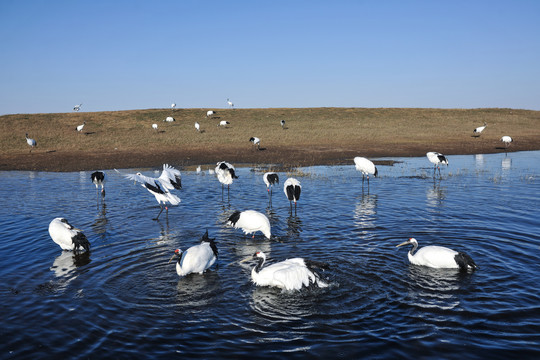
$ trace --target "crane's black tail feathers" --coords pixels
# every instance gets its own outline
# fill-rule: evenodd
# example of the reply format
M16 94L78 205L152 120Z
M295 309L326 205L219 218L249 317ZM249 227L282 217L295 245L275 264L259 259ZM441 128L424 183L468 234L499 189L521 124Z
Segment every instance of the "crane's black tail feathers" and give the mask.
M74 245L74 249L75 251L79 251L81 247L85 249L86 251L90 251L90 244L88 240L84 234L82 232L78 232L72 239Z
M203 235L201 239L201 243L204 242L208 242L213 252L217 259L219 253L216 245L214 240L216 239L212 238L209 238L208 231L207 229L204 235Z
M312 260L304 259L304 261L306 265L312 272L314 268L325 270L331 269L328 263L316 261Z
M471 257L467 254L460 252L455 256L455 260L461 270L467 271L469 268L475 271L478 267L477 266Z
M240 211L236 211L229 217L228 222L230 225L235 226L238 221L240 217Z

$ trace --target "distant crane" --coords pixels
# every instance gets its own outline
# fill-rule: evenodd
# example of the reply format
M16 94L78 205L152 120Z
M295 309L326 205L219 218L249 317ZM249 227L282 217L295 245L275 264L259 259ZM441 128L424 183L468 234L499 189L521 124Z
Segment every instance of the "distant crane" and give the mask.
M223 120L222 119L218 125L219 128L219 126L226 127L230 124L230 122Z
M173 102L171 105L171 109L174 111L176 107L176 103Z
M105 174L100 171L96 171L91 174L91 180L92 182L96 187L97 192L100 185L101 187L101 193L104 198L105 196L105 191L104 187L105 179Z
M163 121L170 122L174 122L175 120L173 117L169 116L170 117L165 117L167 118Z
M28 133L25 134L25 135L27 143L31 148L30 149L30 154L34 147L37 147L37 143L36 140L28 137Z
M505 147L505 149L507 149L509 145L513 142L513 139L509 136L504 136L499 140L502 141L504 143Z
M212 116L216 114L216 112L212 110L209 110L208 112L207 110L206 117L208 117Z
M280 124L283 130L284 128L285 130L285 120L281 120L280 123Z
M76 105L73 107L73 111L74 111L78 112L82 106L82 102L81 104Z
M233 180L238 178L235 173L235 169L233 165L224 161L220 161L222 162L218 162L215 171L218 180L222 185L222 197L223 195L223 191L224 185L227 185L228 193L229 196L229 187L233 182Z
M84 120L83 124L80 125L76 127L77 132L81 132L83 129L86 123Z
M196 121L194 125L197 131L200 132L200 124L197 122Z
M257 137L251 137L249 141L253 143L253 145L257 147L258 150L260 150L260 139Z
M158 125L159 124L155 123L153 125L152 123L152 128L157 131L158 129Z
M485 125L478 127L473 130L473 132L475 135L475 137L479 137L482 132L484 131L487 126L487 124L486 122L482 123Z
M273 172L268 172L263 175L263 180L266 185L268 194L269 194L270 200L270 204L271 202L273 185L278 184L279 184L279 177L277 173Z
M234 104L231 102L229 98L227 98L227 101L229 108L234 108Z

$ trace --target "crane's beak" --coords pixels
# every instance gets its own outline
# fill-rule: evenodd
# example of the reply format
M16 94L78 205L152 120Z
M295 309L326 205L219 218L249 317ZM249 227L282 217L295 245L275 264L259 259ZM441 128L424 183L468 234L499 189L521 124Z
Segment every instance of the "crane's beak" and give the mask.
M409 245L410 243L410 241L408 240L398 245L396 245L396 247L400 247L405 245Z
M169 263L176 257L178 257L178 254L176 253L174 253L172 257L170 259L168 263Z

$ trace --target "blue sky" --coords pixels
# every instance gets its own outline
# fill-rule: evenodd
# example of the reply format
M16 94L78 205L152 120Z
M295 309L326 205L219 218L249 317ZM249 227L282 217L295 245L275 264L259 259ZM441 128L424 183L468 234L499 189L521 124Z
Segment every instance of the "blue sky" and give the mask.
M233 1L53 1L0 0L0 114L70 112L75 104L83 103L82 111L98 111L165 108L175 101L180 108L224 108L229 97L238 108L279 107L391 107L458 108L502 107L540 110L540 0L483 1L340 1Z

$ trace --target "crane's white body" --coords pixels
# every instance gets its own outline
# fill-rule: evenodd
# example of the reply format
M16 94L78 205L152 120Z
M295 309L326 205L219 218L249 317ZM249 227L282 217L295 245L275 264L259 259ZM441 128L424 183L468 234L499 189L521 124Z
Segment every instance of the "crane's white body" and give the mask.
M266 238L271 239L271 231L270 222L267 216L259 212L252 210L246 210L241 212L236 212L228 219L228 224L236 228L242 229L245 234L253 234L259 231L263 233Z
M301 191L301 185L299 181L297 179L293 178L289 178L285 181L284 186L284 192L287 197L289 201L294 201L295 205L298 200L299 200Z
M229 185L233 183L234 176L236 176L232 174L235 174L235 170L234 166L226 162L222 161L223 162L218 162L216 167L215 170L216 176L217 174L218 181L224 185Z
M227 99L228 106L231 108L235 107L234 106L234 104L229 100L231 99Z
M484 125L476 128L472 131L479 136L485 129L487 126L487 125L484 121Z
M308 268L303 258L296 258L288 259L265 267L261 267L265 264L266 257L263 252L257 252L255 255L263 261L257 266L253 268L251 273L252 281L258 286L269 286L276 287L287 290L299 290L303 287L307 287L312 283L322 287L327 287L327 284L320 280L316 274Z
M200 124L197 122L196 121L194 125L197 131L200 132Z
M171 106L172 109L174 110L176 107L176 103L172 103Z
M217 258L208 242L202 242L201 244L190 247L184 252L182 252L181 258L176 265L176 271L179 276L184 276L193 273L197 273L201 274L213 265Z
M36 140L33 139L28 137L28 136L27 132L25 136L26 138L27 144L31 147L30 152L31 152L33 148L37 146L37 144Z
M152 127L155 131L156 130L158 129L158 124L154 123L153 125L152 123Z
M367 175L374 175L378 171L377 170L373 162L363 157L355 157L354 160L356 170L362 172L362 174Z
M223 120L221 120L218 126L222 126L225 127L229 124L231 124L227 121Z
M508 147L513 141L513 139L509 136L504 136L499 140L502 141L505 145L505 147Z
M207 110L206 117L208 117L212 116L216 114L215 111L211 110L209 110L208 112Z
M73 110L78 112L82 106L82 102L81 104L75 105L73 109Z
M456 260L456 256L461 255L458 252L448 248L440 246L426 246L419 249L415 252L418 246L417 240L411 237L409 240L396 246L413 245L412 249L408 253L408 259L411 264L425 266L433 268L460 268L460 266ZM477 267L471 259L471 263L467 267L473 269Z
M436 152L427 152L426 155L429 161L435 165L436 166L440 166L438 165L443 164L448 165L448 161L444 155L440 153Z
M76 130L79 132L81 132L83 129L86 123L84 121L83 124L80 125L76 127Z
M54 242L60 246L62 250L73 251L79 248L74 240L74 239L82 235L82 231L73 227L65 218L59 218L54 219L50 222L48 230L51 238ZM83 246L82 244L79 246Z
M165 121L168 122L174 122L175 120L173 117L169 116L170 117L166 117Z

